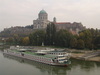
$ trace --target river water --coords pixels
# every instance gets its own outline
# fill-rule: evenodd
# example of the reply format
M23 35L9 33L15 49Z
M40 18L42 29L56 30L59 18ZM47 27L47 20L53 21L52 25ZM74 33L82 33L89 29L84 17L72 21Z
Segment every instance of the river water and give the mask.
M100 75L100 63L94 62L81 61L79 60L71 59L71 63L72 61L71 65L70 65L67 67L62 67L52 66L44 64L38 63L33 61L27 60L12 56L6 55L5 56L1 50L0 53L0 75Z

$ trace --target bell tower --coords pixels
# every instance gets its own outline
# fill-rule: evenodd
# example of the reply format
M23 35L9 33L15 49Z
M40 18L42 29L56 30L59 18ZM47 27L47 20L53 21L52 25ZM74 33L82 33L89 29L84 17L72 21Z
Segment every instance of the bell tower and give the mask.
M53 20L54 23L56 23L56 17L54 17Z

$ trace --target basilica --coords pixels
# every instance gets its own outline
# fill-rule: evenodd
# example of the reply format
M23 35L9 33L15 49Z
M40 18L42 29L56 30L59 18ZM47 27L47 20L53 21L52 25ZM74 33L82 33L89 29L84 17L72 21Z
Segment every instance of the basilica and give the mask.
M41 10L38 15L38 16L37 20L33 20L33 29L44 29L48 26L47 25L50 21L48 19L48 14L45 12L47 11Z
M80 23L76 22L71 23L69 22L57 22L55 17L54 16L53 21L53 22L55 25L57 29L57 30L64 29L68 30L73 34L78 34L78 32L83 30L87 28L85 27ZM49 21L48 19L48 15L46 11L45 10L41 10L38 15L38 18L35 20L33 20L33 29L46 29L48 23L52 22L52 21Z

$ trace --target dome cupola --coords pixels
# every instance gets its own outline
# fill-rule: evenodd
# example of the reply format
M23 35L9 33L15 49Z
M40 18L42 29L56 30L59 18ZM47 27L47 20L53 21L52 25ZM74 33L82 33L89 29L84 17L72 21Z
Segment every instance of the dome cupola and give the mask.
M42 9L39 13L38 16L39 19L42 20L47 20L48 19L48 15L45 10Z
M39 13L40 14L47 14L45 10L42 9Z

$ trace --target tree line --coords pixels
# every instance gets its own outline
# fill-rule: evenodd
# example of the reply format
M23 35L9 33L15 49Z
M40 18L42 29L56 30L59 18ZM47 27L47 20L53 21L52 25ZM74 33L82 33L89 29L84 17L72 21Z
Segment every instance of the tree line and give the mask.
M14 37L12 37L6 40L6 42L10 43L12 42L14 44L24 45L39 46L43 45L48 46L54 46L63 47L77 49L91 49L89 50L96 49L100 49L100 30L96 29L87 29L80 32L79 33L78 35L74 35L70 32L67 30L62 30L64 29L58 30L57 31L55 24L53 23L49 23L47 26L46 30L44 30L40 29L35 31L28 36L26 37L18 37L18 35L14 35Z

